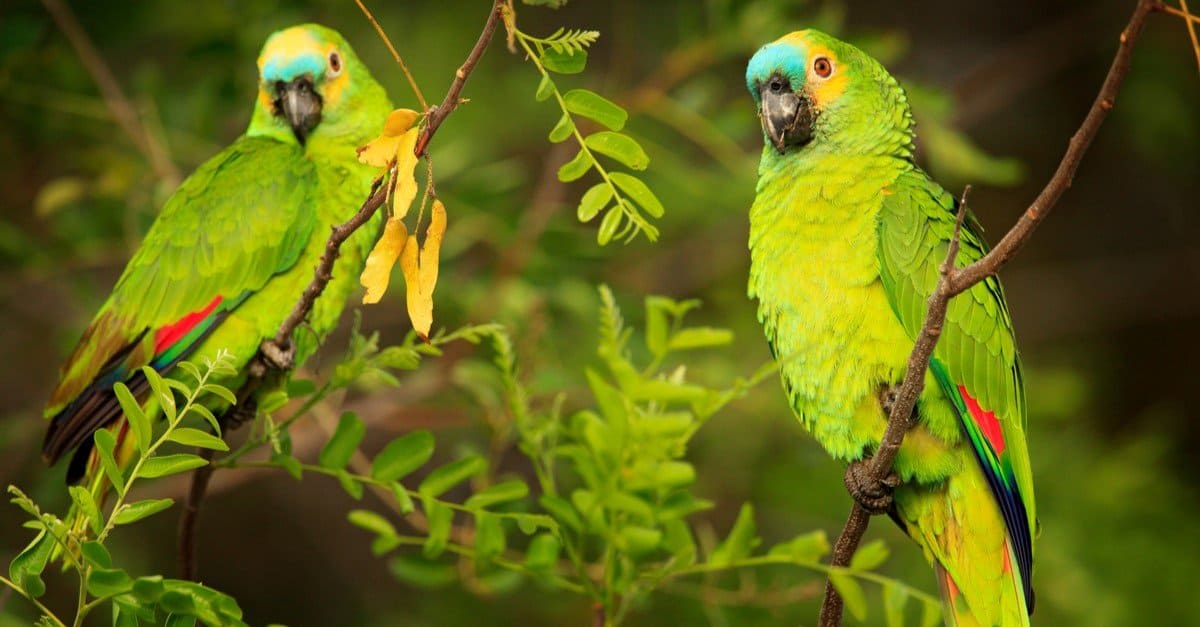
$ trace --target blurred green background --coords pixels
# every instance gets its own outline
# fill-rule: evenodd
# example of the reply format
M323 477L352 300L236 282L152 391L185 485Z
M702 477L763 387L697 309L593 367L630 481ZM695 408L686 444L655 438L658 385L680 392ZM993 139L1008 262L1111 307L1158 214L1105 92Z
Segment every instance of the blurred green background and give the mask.
M561 79L560 86L588 86L631 110L630 129L653 159L645 177L667 206L660 242L597 247L594 226L578 224L573 206L590 179L564 187L552 174L572 153L544 140L559 113L532 98L538 74L496 39L463 93L472 100L449 119L432 145L440 193L450 211L435 323L449 327L495 319L509 326L533 391L584 397L583 368L594 358L597 282L611 284L629 319L638 321L645 294L704 299L693 321L735 330L735 346L704 353L689 368L706 382L729 382L770 358L745 292L747 209L752 197L761 134L741 76L756 47L791 30L814 26L845 36L884 61L909 88L917 109L921 159L950 190L974 183L973 206L994 239L1013 222L1048 177L1099 87L1132 1L967 3L939 0L918 3L690 0L656 2L575 0L560 10L517 5L523 30L543 35L559 27L600 29L586 73ZM1118 104L1058 209L1003 275L1027 369L1032 454L1042 528L1038 544L1036 625L1200 625L1200 539L1195 442L1200 435L1195 355L1200 345L1200 151L1200 79L1181 20L1152 15ZM252 107L257 50L268 33L295 22L318 21L343 32L401 107L417 105L383 45L351 0L72 2L79 20L170 160L156 169L113 121L85 66L39 1L7 0L0 7L0 457L0 483L16 483L45 505L64 510L63 468L46 469L37 455L44 426L39 414L62 362L173 185L172 167L185 174L242 131ZM368 537L344 521L352 502L333 482L242 470L217 476L200 525L201 580L236 597L253 625L582 625L591 619L586 601L528 586L502 595L480 594L461 584L426 592L398 582L368 550ZM716 416L692 442L700 495L718 504L698 521L723 536L744 500L756 503L761 534L771 543L817 527L837 533L849 506L838 467L800 430L773 380ZM399 387L343 399L368 420L375 443L417 426L435 430L441 456L486 447L490 406L468 383L482 357L466 347L427 363ZM422 2L369 2L430 99L439 99L486 17L486 0ZM657 595L630 620L631 625L812 625L822 581L811 573L780 568L755 572L761 592L727 605L695 598L688 587ZM175 520L168 514L119 533L114 548L136 571L174 573ZM882 571L934 592L933 577L915 548L883 519L867 535L886 538L895 550ZM395 343L409 328L401 295L393 291L380 306L362 309L364 327ZM28 541L18 509L0 506L0 561L6 562ZM0 625L29 624L25 602L0 594ZM71 607L70 582L49 577L50 607ZM324 435L311 425L296 432L297 447L312 454ZM180 496L187 484L167 481L149 488L156 495ZM328 364L345 345L344 333L328 340ZM877 588L870 588L873 624L882 624Z

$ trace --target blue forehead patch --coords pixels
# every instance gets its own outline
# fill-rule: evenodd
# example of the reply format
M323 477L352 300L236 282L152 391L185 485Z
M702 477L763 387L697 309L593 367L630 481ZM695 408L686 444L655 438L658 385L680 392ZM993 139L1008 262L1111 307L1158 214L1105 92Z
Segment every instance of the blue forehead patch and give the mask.
M315 78L324 74L326 61L323 56L310 53L306 53L298 56L283 58L278 56L270 58L264 63L262 71L262 80L269 82L281 81L288 82L302 75L309 74Z
M803 83L805 75L805 51L794 44L782 41L778 41L764 46L753 56L748 64L746 74L746 81L747 87L754 97L759 98L758 85L769 78L774 73L781 72L791 80L794 88L799 88Z

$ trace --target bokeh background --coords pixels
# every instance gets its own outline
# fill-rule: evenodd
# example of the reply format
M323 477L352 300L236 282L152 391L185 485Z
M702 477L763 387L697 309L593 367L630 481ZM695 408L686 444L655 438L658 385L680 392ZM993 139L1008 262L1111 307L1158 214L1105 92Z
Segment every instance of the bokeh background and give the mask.
M697 355L691 372L715 384L748 374L769 357L745 291L747 215L761 138L742 78L745 62L759 45L797 28L817 26L858 42L898 74L917 104L921 158L951 191L973 182L973 207L993 239L1013 222L1049 175L1099 87L1132 1L960 2L678 0L658 2L574 0L559 10L518 5L524 31L545 34L560 26L601 30L586 73L561 79L560 86L587 86L624 105L652 161L644 176L666 204L661 241L597 247L594 226L577 223L573 205L585 186L558 184L553 171L572 154L544 140L559 114L532 98L538 75L498 37L466 87L471 102L450 117L433 144L440 193L452 213L436 302L438 324L452 327L495 319L510 327L531 388L542 395L565 388L574 402L586 401L582 370L593 358L598 282L612 286L630 321L639 322L644 294L703 299L696 321L735 330L735 345ZM1115 109L1058 209L1003 274L1027 371L1032 453L1040 517L1035 625L1200 625L1198 498L1200 407L1195 363L1200 337L1200 81L1181 20L1152 15ZM241 132L249 118L258 47L269 32L295 22L318 21L341 30L400 105L416 106L398 68L351 0L71 2L72 9L168 158L155 165L115 124L84 64L39 1L7 0L0 6L0 456L0 484L16 483L50 508L66 509L61 467L48 470L40 461L41 411L61 363L177 180ZM201 579L237 598L252 625L581 625L591 616L584 600L528 586L498 594L456 584L430 591L398 582L343 515L355 505L335 484L313 476L298 484L281 473L219 473L200 523ZM849 509L840 470L797 425L773 379L715 417L696 438L688 455L698 468L697 494L718 504L697 521L723 536L744 500L756 503L761 534L771 543L819 527L835 535ZM441 457L486 445L489 416L497 409L469 384L484 358L465 346L425 365L393 389L340 398L370 421L368 446L417 426L436 430ZM485 20L487 0L370 2L430 99L439 98ZM629 621L635 625L812 625L821 581L811 573L781 568L760 574L801 593L740 599L732 608L677 593L658 594ZM174 573L174 517L165 514L118 534L115 549L134 571ZM883 520L867 536L886 538L895 550L882 571L933 592L936 584L916 549ZM409 328L399 292L363 312L363 325L395 343ZM0 506L0 562L6 563L28 540L18 509ZM28 624L31 615L23 601L0 594L0 626ZM69 582L50 578L51 607L70 608ZM324 434L310 424L295 436L312 453ZM166 481L147 491L179 497L185 484ZM871 624L882 624L877 590L871 588ZM344 345L344 333L329 340L330 364Z

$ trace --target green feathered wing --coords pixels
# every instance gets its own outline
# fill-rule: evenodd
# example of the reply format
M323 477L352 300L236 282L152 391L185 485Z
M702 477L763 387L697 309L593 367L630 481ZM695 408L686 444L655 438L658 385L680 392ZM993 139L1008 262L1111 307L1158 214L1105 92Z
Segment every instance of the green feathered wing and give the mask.
M90 449L91 435L121 415L111 386L123 380L137 396L148 386L139 369L147 364L162 372L190 354L232 314L274 277L295 267L317 223L315 200L318 176L300 146L264 137L244 136L200 167L170 198L64 367L59 384L44 412L52 421L43 445L43 454L50 463L72 448L79 447L67 477L74 480L82 475ZM243 333L230 348L250 353L262 339L255 333ZM252 354L235 354L242 363Z
M1036 528L1031 469L1025 438L1026 411L1022 375L1009 313L999 279L991 277L950 301L942 335L929 369L943 396L953 404L962 426L963 440L973 452L964 463L977 463L985 481L974 482L975 473L966 470L949 489L949 497L958 500L955 507L991 511L986 497L994 499L1004 526L996 531L997 545L990 545L981 537L989 532L986 525L947 532L943 511L933 515L934 503L916 498L905 504L897 494L900 515L911 533L929 550L942 568L943 593L947 585L964 589L988 573L1011 573L1029 611L1032 607L1032 530ZM909 335L915 339L924 321L928 297L932 293L954 229L956 201L918 169L902 174L887 190L879 218L879 248L880 276L891 306ZM965 221L957 263L961 267L982 257L988 249L973 218ZM975 607L979 615L1009 616L1008 611L987 612ZM1000 561L992 564L970 563L975 559ZM928 389L920 402L934 402ZM948 595L953 611L957 588ZM960 551L956 559L945 554ZM1005 617L998 624L1012 624Z

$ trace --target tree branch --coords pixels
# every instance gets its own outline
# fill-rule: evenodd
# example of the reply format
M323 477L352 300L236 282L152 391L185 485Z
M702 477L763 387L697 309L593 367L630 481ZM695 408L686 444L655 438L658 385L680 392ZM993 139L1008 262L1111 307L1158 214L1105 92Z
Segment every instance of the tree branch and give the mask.
M333 228L312 279L273 338L267 340L247 366L247 379L238 392L239 406L225 412L219 419L222 435L241 424L237 409L252 403L254 395L270 372L290 369L291 364L281 363L277 356L287 353L292 348L292 335L308 316L316 300L323 292L332 278L333 269L341 246L353 233L363 226L386 201L387 190L382 176L374 181L369 196L358 211L347 221ZM480 36L464 62L458 69L442 103L429 111L414 150L415 156L422 157L430 141L446 118L457 108L461 91L491 40L500 16L504 0L495 0ZM195 576L195 531L202 501L215 468L211 463L194 471L191 487L181 515L178 542L179 571L182 578L192 580ZM211 461L215 452L210 449L198 449L197 454Z
M896 454L913 419L913 408L922 391L930 359L942 331L949 300L998 272L1031 236L1033 231L1053 208L1071 183L1082 159L1104 120L1113 107L1118 92L1128 70L1133 48L1149 13L1164 6L1155 0L1140 0L1120 37L1118 49L1103 85L1078 131L1073 135L1058 167L1044 188L1017 222L991 251L975 263L960 269L953 269L959 246L959 236L966 209L966 189L961 200L955 229L934 292L929 298L926 318L908 361L906 374L892 407L881 443L869 466L870 477L880 483L891 471ZM869 523L870 515L856 502L834 547L832 567L847 567ZM827 583L818 623L821 627L835 627L841 624L843 601L830 579Z

